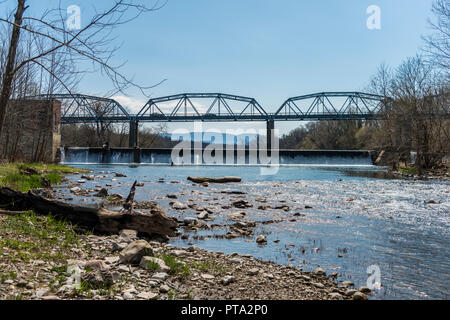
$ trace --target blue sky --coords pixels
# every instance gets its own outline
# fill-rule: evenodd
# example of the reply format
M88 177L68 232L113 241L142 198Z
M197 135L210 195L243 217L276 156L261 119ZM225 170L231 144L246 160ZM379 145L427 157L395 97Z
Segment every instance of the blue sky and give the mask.
M421 46L421 35L428 33L427 17L431 17L431 0L241 0L168 0L167 5L158 11L147 14L117 30L117 44L123 44L115 58L117 62L128 61L122 71L141 84L150 85L164 79L168 80L150 92L155 97L185 92L218 92L255 97L268 112L274 111L288 97L322 91L344 91L363 90L379 64L385 62L393 66L398 65L405 57L415 55ZM87 75L79 86L79 92L101 95L111 89L111 84L97 75ZM71 0L62 3L80 5L83 24L92 13L92 7L106 6L109 1ZM366 28L367 7L374 4L381 8L381 30L370 30ZM130 90L127 98L119 97L123 103L134 109L146 100L137 90ZM295 127L300 123L277 123L276 127L285 132ZM31 2L30 11L39 12L47 1ZM208 125L223 129L226 125ZM263 128L265 124L254 126Z

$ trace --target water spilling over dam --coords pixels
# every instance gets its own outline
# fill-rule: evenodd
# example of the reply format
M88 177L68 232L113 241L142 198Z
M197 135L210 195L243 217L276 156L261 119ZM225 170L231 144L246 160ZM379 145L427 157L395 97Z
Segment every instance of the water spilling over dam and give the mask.
M156 148L149 149L115 148L106 149L100 148L61 148L61 163L68 164L126 164L135 163L161 165L205 165L209 164L218 165L262 165L267 164L264 159L272 157L279 165L308 165L353 166L369 166L373 165L373 155L372 151L358 150L280 150L276 153L268 154L266 150L236 149L229 151L225 151L221 154L208 153L217 160L212 161L205 161L205 150L199 149L193 149L190 155L183 155L183 151L176 154L176 157L172 157L172 149Z

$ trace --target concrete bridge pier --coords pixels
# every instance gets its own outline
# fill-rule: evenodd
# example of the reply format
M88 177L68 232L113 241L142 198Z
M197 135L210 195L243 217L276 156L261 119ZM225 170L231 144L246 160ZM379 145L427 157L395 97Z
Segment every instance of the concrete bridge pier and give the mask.
M133 148L138 147L138 121L132 120L129 124L129 148Z
M272 141L274 136L275 122L274 120L268 120L267 123L266 140L267 138L267 149L269 153L270 154L272 147Z
M140 159L139 138L139 128L138 121L132 120L131 122L130 120L129 135L129 148L133 148L133 162L136 163L140 163Z

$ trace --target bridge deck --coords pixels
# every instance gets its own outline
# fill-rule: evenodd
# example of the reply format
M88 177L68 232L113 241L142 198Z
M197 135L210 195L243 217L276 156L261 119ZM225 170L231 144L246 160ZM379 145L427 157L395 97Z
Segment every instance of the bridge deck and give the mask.
M204 115L170 116L165 117L157 116L149 116L137 117L136 115L113 117L62 117L62 124L77 123L90 123L102 121L115 122L119 123L132 121L143 122L190 122L194 121L211 122L223 122L246 121L304 121L327 120L355 120L384 119L380 114L345 114L341 115L335 114L320 114L298 115L282 115L269 114L265 115L241 115L237 117L231 116L202 116Z

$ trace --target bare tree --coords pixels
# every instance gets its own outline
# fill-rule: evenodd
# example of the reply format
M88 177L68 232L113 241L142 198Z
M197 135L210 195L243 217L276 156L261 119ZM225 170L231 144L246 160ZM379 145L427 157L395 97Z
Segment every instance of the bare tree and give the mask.
M11 93L13 79L17 71L14 71L15 67L16 59L16 55L19 42L21 27L23 19L23 14L27 8L25 5L25 0L18 0L17 8L14 17L13 27L7 56L5 70L3 75L1 92L0 93L0 137L1 134L7 106Z
M390 93L393 77L393 72L391 68L386 64L382 63L378 68L376 72L369 81L369 85L367 89L370 92L382 96L386 98L390 97L391 91Z
M72 84L68 78L61 77L58 68L67 71L68 66L90 65L90 69L78 70L79 73L99 71L111 80L113 88L109 94L112 95L118 92L122 92L131 86L137 88L146 96L146 90L155 86L143 86L138 84L131 78L125 75L120 71L123 64L113 65L112 59L119 47L113 45L115 39L112 34L115 29L134 20L143 14L160 9L165 3L155 0L152 6L145 5L149 1L137 0L115 0L113 4L97 13L80 30L70 30L66 24L66 10L61 8L61 1L57 7L47 10L41 17L25 16L29 0L17 0L17 5L13 19L9 16L0 19L4 23L11 27L11 37L7 45L8 51L2 77L0 96L0 135L7 109L7 105L12 93L14 78L30 64L36 65L42 73L47 74L49 80L48 87L48 92L53 92L57 83L66 92L71 92ZM31 42L28 55L19 61L17 55L22 33L30 35ZM62 60L65 64L59 64ZM74 74L75 70L69 70ZM87 61L91 64L82 63Z
M390 109L383 110L385 119L379 122L380 127L376 136L380 143L379 147L389 152L391 165L396 168L401 160L409 160L409 152L414 149L417 153L416 167L420 170L428 169L438 164L443 155L449 151L450 142L448 138L448 120L439 118L439 115L448 108L448 87L445 83L445 77L420 55L405 59L399 67L392 71L386 66L381 66L376 74L371 80L369 88L374 93L381 94L391 98Z
M162 135L168 132L168 128L166 123L159 123L153 127L144 128L139 132L140 138L140 147L145 148L163 147L167 147L166 143L167 143L168 138Z
M434 0L432 10L436 18L435 22L429 18L429 23L434 32L430 35L423 37L426 44L424 49L429 55L433 63L441 67L446 72L448 77L450 77L449 69L450 70L450 0Z
M101 147L103 143L108 142L110 147L128 147L128 129L129 127L127 123L121 124L111 124L102 128L97 126L97 124L83 124L79 125L75 124L71 124L63 126L62 131L62 145L65 146L90 147ZM140 148L169 148L174 146L177 142L172 142L170 138L167 134L167 127L165 124L161 124L154 127L148 128L143 128L139 131L140 143Z

